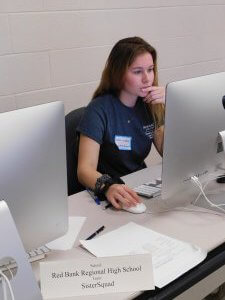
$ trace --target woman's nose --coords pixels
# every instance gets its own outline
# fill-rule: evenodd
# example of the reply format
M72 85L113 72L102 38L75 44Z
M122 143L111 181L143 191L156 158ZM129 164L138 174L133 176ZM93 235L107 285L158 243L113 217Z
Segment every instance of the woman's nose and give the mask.
M144 72L142 78L142 82L148 82L149 80L149 74L146 72Z

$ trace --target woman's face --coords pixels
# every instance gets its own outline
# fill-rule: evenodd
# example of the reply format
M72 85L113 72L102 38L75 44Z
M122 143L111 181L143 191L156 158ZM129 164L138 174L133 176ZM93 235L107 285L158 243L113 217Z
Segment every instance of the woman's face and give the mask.
M120 100L128 106L132 106L136 104L137 97L147 97L148 92L141 90L143 89L152 86L154 79L154 67L152 55L148 52L138 55L134 61L129 67L124 76L124 82L123 87L120 93Z

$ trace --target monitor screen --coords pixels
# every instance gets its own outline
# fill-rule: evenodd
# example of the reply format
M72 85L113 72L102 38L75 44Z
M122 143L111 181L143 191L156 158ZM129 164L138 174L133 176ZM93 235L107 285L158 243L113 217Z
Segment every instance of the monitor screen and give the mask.
M0 114L0 198L6 201L13 217L26 251L40 246L62 235L66 232L68 224L67 189L65 130L64 108L62 102L54 102L50 103L17 110Z
M225 72L174 82L168 84L166 90L166 107L165 122L164 145L163 159L162 180L162 197L168 205L177 206L194 202L200 191L191 179L192 176L196 176L201 183L205 183L220 174L225 174L225 156L224 151L221 146L221 142L219 138L219 133L225 131ZM225 200L217 199L219 201L225 202Z

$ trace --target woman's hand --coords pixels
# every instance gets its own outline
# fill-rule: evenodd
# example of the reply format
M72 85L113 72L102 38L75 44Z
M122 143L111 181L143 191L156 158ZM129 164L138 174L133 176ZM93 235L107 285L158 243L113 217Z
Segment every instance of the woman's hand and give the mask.
M127 186L123 184L114 184L110 186L106 193L106 196L109 202L117 209L122 209L123 206L129 207L134 206L141 202L140 198L138 196L135 191L134 191L130 188Z
M142 89L144 92L148 92L147 96L143 99L145 103L156 104L162 103L160 104L165 104L165 88L162 86L152 86Z

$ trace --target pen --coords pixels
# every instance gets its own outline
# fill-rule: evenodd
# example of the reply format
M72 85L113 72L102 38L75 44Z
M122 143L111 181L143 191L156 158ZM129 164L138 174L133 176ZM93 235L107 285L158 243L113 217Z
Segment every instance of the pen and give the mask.
M106 209L107 209L113 205L110 203L109 203L103 208Z
M101 227L87 238L85 239L88 240L89 240L93 238L102 231L104 230L105 226L101 226Z
M95 201L97 205L100 205L100 201L98 197L95 195L94 194L90 189L86 189L89 194L92 198L93 200L94 198L94 202Z

